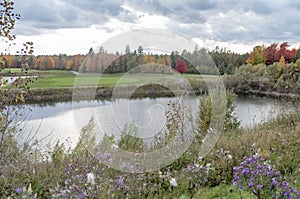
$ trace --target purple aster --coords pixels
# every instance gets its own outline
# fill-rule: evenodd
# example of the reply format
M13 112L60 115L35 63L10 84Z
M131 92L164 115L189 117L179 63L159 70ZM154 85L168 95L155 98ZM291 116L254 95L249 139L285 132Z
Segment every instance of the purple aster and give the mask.
M278 186L278 182L276 178L272 178L272 184L276 186L277 187Z
M258 184L257 187L257 189L262 189L263 185L262 184Z
M261 169L262 168L261 164L257 164L256 167L257 169Z
M253 187L253 185L254 185L252 181L251 180L248 184L248 187Z
M17 188L16 191L16 193L21 194L23 191L23 189L21 188Z
M249 168L244 168L241 173L243 175L248 173L249 172Z
M283 187L286 188L288 187L288 183L285 181L283 181L282 184Z
M121 186L119 187L124 186L124 177L122 176L121 175L118 181L118 186Z

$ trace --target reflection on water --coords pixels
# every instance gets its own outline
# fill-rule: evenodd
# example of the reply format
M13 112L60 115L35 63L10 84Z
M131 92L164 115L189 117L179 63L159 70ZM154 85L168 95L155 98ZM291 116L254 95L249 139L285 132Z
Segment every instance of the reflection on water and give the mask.
M158 132L165 131L165 109L169 101L176 98L145 98L141 99L118 99L115 101L89 101L71 102L59 102L51 104L46 104L26 105L25 110L32 109L22 123L24 126L24 136L36 131L36 139L40 140L46 137L43 142L53 142L58 139L61 141L68 141L67 145L72 146L77 142L82 127L87 124L93 116L99 128L95 131L101 131L100 134L115 134L123 129L126 124L134 122L139 128L142 134L138 135L143 138L153 137ZM238 118L241 122L241 127L250 127L262 122L269 120L279 114L283 103L278 100L270 98L250 96L238 96L234 102ZM191 108L196 114L199 100L199 97L186 99L191 104Z
M285 113L289 110L290 105L287 103L273 98L263 97L240 95L242 96L239 96L235 99L234 104L236 106L235 110L239 119L241 122L241 126L244 127L252 127L260 123L262 123L274 119L278 114Z

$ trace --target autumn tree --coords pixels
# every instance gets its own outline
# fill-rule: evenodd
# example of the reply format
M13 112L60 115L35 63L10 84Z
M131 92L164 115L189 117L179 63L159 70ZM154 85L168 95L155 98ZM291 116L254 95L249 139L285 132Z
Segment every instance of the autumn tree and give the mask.
M264 45L260 46L256 46L250 54L246 62L250 64L256 65L262 63L266 63L266 65L270 65L276 62L279 62L282 57L284 58L285 62L285 63L289 63L294 62L296 61L295 57L297 56L297 50L293 48L292 50L288 49L289 45L288 42L283 42L283 43L279 45L279 48L277 43L274 43L269 46L265 48L265 46Z
M12 84L9 88L4 88L0 86L0 165L5 164L9 164L18 156L19 152L17 144L15 140L16 133L19 132L17 127L13 122L12 117L22 117L19 112L17 108L24 103L26 94L28 94L29 90L29 86L28 86L31 81L29 78L21 79L21 76L27 75L27 71L29 67L29 56L27 55L32 55L33 51L33 42L27 42L23 44L23 48L18 52L15 52L20 55L21 64L22 70L17 74L11 73L11 77L18 77ZM20 19L20 15L15 13L14 12L14 2L10 0L2 0L0 4L0 28L1 46L5 48L6 43L10 46L12 42L16 37L11 31L15 28L16 20ZM3 79L0 72L0 85L4 84L6 83ZM1 61L1 65L0 69L5 67Z
M276 43L274 43L272 44L266 48L265 52L265 56L266 64L269 65L274 63L275 61L276 63L276 58L277 48L278 44Z
M59 54L59 55L54 57L55 61L55 68L58 69L63 70L61 69L66 69L66 66L69 59L69 58L70 57L65 54Z
M265 45L260 45L262 46L256 46L254 47L252 53L251 51L250 55L246 61L249 64L257 65L258 64L265 63L266 61L265 56L265 52L266 48Z
M175 70L180 73L180 74L185 73L189 70L188 69L187 65L185 61L180 59L177 59L176 62Z

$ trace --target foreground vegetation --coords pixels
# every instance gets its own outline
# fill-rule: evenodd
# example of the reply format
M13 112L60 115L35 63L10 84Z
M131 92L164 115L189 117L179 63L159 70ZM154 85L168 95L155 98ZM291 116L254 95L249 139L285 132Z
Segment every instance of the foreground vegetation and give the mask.
M250 129L244 129L238 128L238 122L234 116L230 97L225 122L225 131L212 151L205 157L199 157L197 151L201 144L201 137L203 133L197 137L189 149L175 162L157 171L145 171L141 173L128 173L116 170L107 166L113 157L113 154L107 151L95 156L87 151L85 142L93 138L93 119L82 130L82 136L74 149L65 148L63 143L58 142L50 148L45 153L33 147L18 147L14 141L7 142L1 161L0 197L23 198L157 198L269 198L273 195L264 196L256 193L247 183L245 187L241 188L242 182L235 183L235 169L249 157L257 157L264 158L262 165L267 164L271 168L279 172L282 178L276 180L288 183L290 187L300 190L300 172L299 168L300 162L300 116L298 112L281 115L275 120ZM141 151L141 141L125 136L116 142L108 136L101 145L109 144L128 151ZM209 98L203 97L199 109L199 132L203 132L206 128L209 132L207 121L211 118L206 115L210 107ZM261 181L258 177L256 183L265 183L262 189L280 195L280 188L268 188L268 183L272 185L268 180ZM169 129L169 135L179 132L176 125ZM299 197L296 191L291 196ZM172 124L181 123L173 119ZM245 174L245 180L249 180ZM227 95L232 97L232 93ZM289 198L284 196L280 198Z

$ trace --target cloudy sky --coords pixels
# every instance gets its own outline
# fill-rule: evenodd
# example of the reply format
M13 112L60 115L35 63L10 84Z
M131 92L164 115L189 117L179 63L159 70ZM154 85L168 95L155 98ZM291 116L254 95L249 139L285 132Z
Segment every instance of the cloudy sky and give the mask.
M14 32L18 37L17 42L28 41L34 41L35 54L55 54L64 53L68 54L87 53L90 47L99 46L109 39L128 31L133 31L137 29L150 28L169 30L193 39L199 46L214 49L217 45L239 53L249 52L256 45L264 43L269 44L274 42L278 43L286 41L298 48L300 43L300 1L290 0L274 0L270 1L256 0L154 0L130 0L126 1L110 0L15 0L15 12L20 13L22 18L17 24Z

